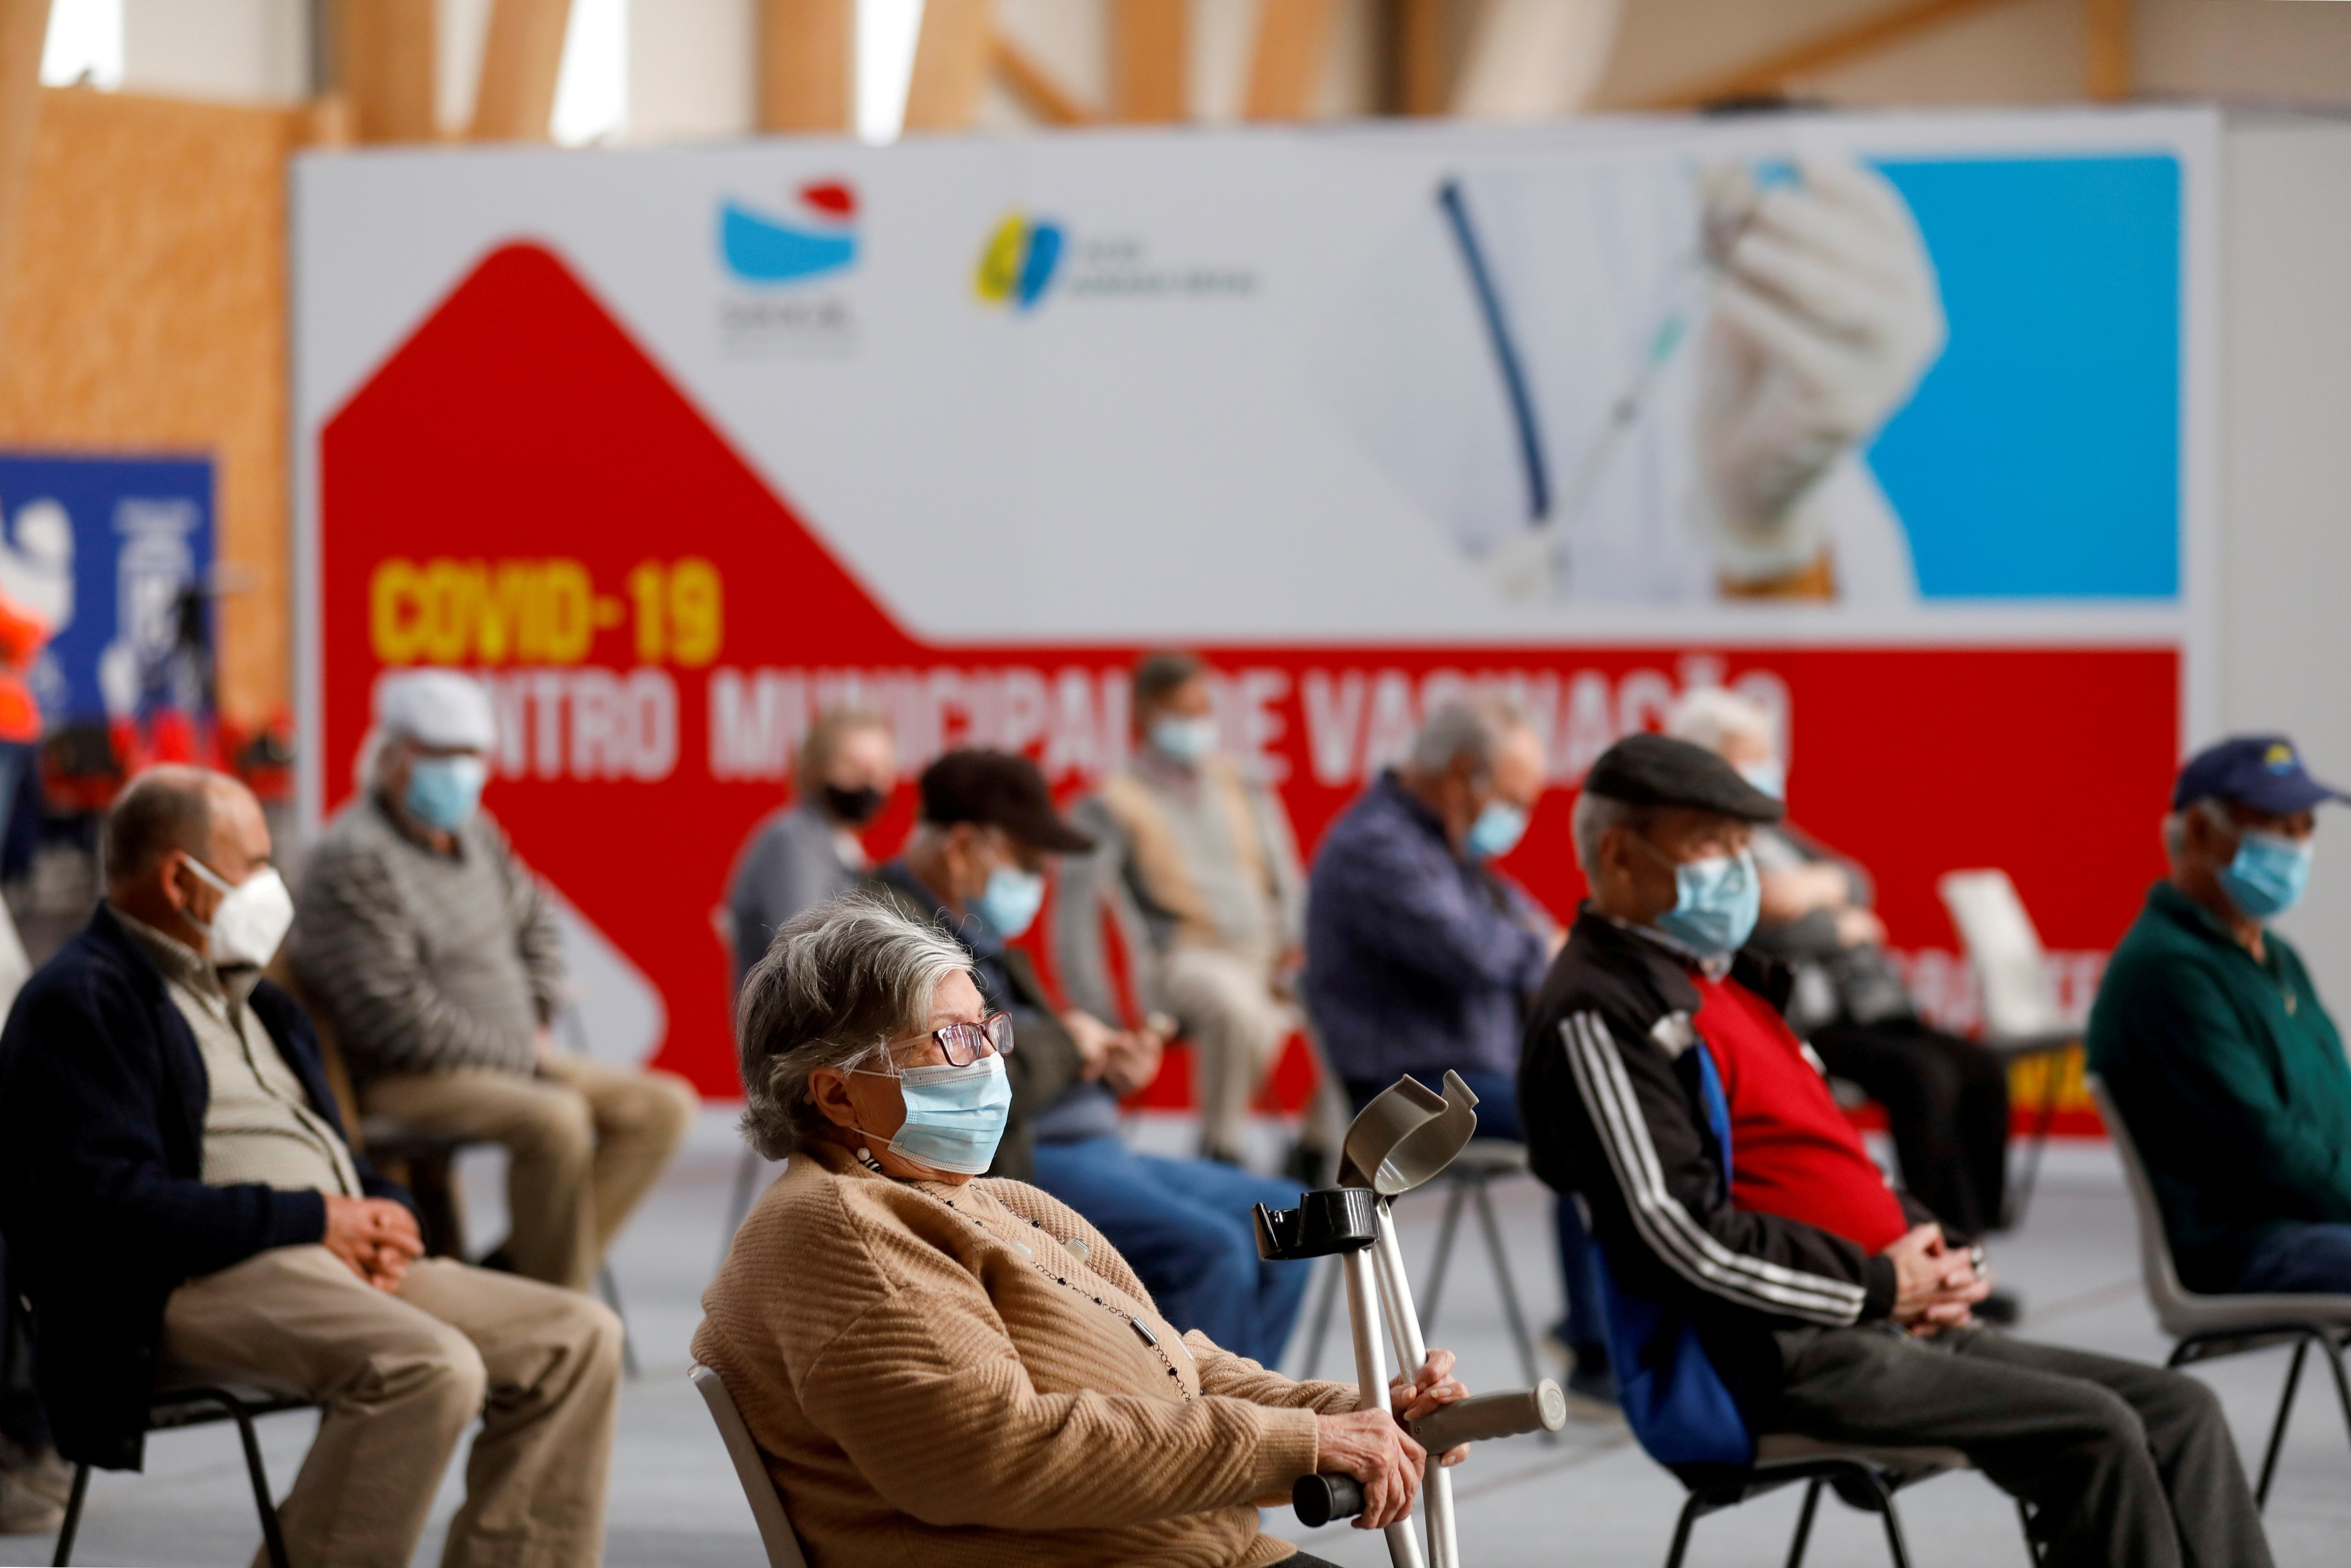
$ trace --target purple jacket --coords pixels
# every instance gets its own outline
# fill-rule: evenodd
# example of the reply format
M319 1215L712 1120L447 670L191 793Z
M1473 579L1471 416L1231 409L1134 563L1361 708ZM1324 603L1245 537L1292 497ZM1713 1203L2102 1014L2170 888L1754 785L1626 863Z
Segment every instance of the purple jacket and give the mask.
M1541 986L1547 967L1546 944L1524 894L1479 863L1456 858L1438 818L1388 772L1331 827L1313 862L1308 884L1304 998L1333 1070L1343 1079L1384 1083L1405 1071L1477 1068L1509 1074L1517 1071L1523 1005Z

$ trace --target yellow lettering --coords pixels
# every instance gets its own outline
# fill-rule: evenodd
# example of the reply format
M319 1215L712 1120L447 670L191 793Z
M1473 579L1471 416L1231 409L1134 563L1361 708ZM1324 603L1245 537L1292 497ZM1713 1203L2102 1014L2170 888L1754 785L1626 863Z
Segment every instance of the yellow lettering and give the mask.
M593 640L591 580L584 565L576 559L558 559L546 562L541 590L544 611L544 659L553 664L577 664L586 660Z
M719 653L723 639L722 580L714 564L703 558L686 558L676 562L670 574L668 601L671 654L678 664L691 668L709 664Z
M376 659L387 665L408 664L415 660L420 650L423 613L423 579L414 565L405 559L394 558L381 561L373 572L371 584L371 632Z

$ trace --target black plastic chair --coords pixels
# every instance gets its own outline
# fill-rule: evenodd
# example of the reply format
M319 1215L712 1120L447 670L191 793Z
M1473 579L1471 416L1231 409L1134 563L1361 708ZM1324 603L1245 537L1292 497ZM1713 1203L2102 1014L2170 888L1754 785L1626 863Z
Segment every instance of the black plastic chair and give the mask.
M257 1416L318 1407L315 1401L303 1397L277 1396L248 1387L197 1386L158 1393L151 1404L147 1428L152 1432L235 1421L237 1427L262 1529L265 1551L271 1568L291 1568L253 1422ZM77 1465L52 1563L58 1568L69 1563L85 1502L91 1467Z
M1665 1568L1681 1568L1697 1520L1801 1481L1807 1489L1786 1560L1787 1568L1801 1568L1823 1490L1832 1490L1848 1505L1880 1516L1894 1568L1909 1568L1911 1560L1895 1505L1895 1494L1910 1485L1949 1471L1972 1468L1963 1454L1947 1448L1888 1448L1834 1442L1791 1434L1768 1434L1758 1440L1756 1462L1745 1468L1685 1467L1675 1472L1690 1490L1677 1523ZM2031 1534L2029 1516L2020 1504L2020 1517L2025 1519L2027 1548L2036 1563L2040 1554Z

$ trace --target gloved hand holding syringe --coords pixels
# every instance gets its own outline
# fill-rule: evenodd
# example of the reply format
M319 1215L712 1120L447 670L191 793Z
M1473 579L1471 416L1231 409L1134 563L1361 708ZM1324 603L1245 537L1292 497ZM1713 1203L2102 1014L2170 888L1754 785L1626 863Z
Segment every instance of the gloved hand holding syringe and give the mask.
M1562 546L1593 498L1626 439L1645 418L1664 370L1694 340L1697 344L1691 457L1698 476L1687 519L1731 592L1801 574L1822 559L1829 525L1813 495L1829 467L1868 439L1908 397L1945 341L1946 327L1931 261L1907 206L1885 176L1847 157L1713 163L1697 172L1701 207L1696 244L1664 282L1639 361L1627 370L1598 427L1573 451L1533 526L1493 551L1489 570L1512 597L1546 598L1562 591ZM1457 193L1450 211L1464 246L1475 246Z

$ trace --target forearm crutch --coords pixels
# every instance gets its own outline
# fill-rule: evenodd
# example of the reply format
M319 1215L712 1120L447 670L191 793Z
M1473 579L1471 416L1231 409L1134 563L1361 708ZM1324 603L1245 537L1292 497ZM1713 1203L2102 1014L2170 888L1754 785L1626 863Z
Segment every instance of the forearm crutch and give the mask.
M1387 1394L1383 1328L1403 1367L1416 1375L1427 1354L1394 1227L1391 1200L1440 1174L1475 1133L1477 1096L1450 1071L1442 1095L1406 1077L1366 1104L1347 1131L1339 1187L1303 1194L1298 1210L1256 1209L1259 1252L1268 1259L1337 1256L1345 1280L1358 1375L1360 1408L1384 1408ZM1441 1468L1442 1454L1460 1443L1535 1430L1558 1431L1566 1419L1565 1396L1549 1378L1535 1387L1462 1401L1409 1426L1428 1452L1423 1490L1430 1568L1459 1568L1450 1476ZM1352 1476L1318 1475L1301 1478L1292 1493L1301 1521L1315 1526L1362 1511L1363 1490ZM1405 1520L1386 1528L1395 1568L1420 1568L1420 1542Z

